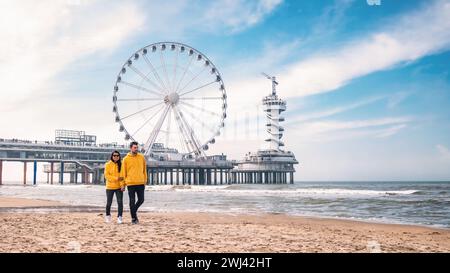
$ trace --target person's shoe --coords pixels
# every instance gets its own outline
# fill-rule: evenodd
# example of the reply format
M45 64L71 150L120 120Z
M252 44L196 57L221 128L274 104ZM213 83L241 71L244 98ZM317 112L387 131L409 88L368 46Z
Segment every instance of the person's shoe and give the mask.
M117 221L118 224L122 224L123 222L122 216L118 216Z
M105 223L110 223L111 221L111 217L112 216L108 215L106 216L105 217Z
M136 220L137 224L139 224L139 219L138 218L134 219Z
M131 224L135 225L138 224L138 220L136 219L132 219Z

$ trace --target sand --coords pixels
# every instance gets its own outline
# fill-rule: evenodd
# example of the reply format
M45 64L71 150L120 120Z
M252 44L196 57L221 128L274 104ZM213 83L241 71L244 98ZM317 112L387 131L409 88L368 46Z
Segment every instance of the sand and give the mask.
M97 212L51 212L41 213L13 212L0 212L0 252L450 252L450 230L418 226L369 223L365 222L268 214L258 215L239 215L208 213L139 213L140 225L132 225L127 211L124 215L124 224L104 223L104 214ZM55 206L54 202L0 197L0 206L6 207L47 206Z
M64 206L64 204L56 201L51 201L34 199L16 198L4 197L0 197L0 208L17 208L38 207L47 207Z

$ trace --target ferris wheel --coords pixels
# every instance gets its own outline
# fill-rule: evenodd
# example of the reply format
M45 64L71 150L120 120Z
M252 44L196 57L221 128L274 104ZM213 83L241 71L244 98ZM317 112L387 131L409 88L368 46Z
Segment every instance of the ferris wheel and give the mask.
M135 52L122 66L115 82L113 96L113 111L115 115L115 120L119 125L119 130L125 134L125 140L132 140L144 144L145 156L151 156L156 143L161 143L167 148L175 149L184 156L204 156L210 145L215 143L215 138L220 135L226 117L227 99L225 87L221 76L218 70L206 56L194 48L187 45L175 42L161 42L146 46Z

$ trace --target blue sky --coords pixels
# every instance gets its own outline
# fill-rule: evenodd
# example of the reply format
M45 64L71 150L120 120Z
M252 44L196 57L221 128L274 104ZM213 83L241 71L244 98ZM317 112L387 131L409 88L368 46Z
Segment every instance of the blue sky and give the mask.
M227 88L229 109L225 132L209 153L226 153L230 158L239 159L247 152L260 148L264 140L263 119L259 106L261 98L270 92L270 83L259 74L263 71L279 78L278 92L287 102L284 142L301 163L297 168L296 180L450 180L450 19L450 0L421 1L381 0L381 5L368 5L366 0L291 1L285 0L237 1L96 1L68 0L64 1L0 1L0 32L5 39L0 46L0 74L4 84L0 96L2 138L52 139L55 128L77 129L98 135L100 142L125 142L113 120L111 100L115 77L123 64L132 53L146 45L161 41L178 41L192 46L207 55L220 70ZM250 130L243 124L246 117L250 120Z

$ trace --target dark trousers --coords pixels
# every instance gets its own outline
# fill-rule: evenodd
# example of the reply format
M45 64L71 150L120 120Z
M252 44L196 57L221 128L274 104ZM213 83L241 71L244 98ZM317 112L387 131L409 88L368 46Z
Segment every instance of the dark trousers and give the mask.
M106 215L109 216L114 195L115 193L118 206L118 216L122 216L123 210L123 192L119 189L115 190L111 190L107 189L106 192L107 199L106 210Z
M136 185L134 186L127 186L128 190L130 209L131 216L133 220L137 219L137 212L138 208L142 205L144 201L144 197L145 185ZM137 194L137 202L135 198Z

